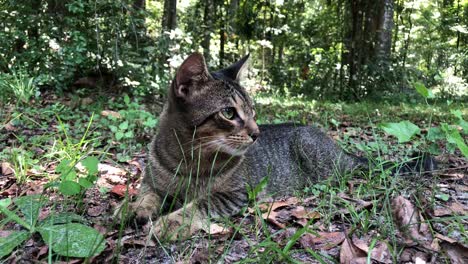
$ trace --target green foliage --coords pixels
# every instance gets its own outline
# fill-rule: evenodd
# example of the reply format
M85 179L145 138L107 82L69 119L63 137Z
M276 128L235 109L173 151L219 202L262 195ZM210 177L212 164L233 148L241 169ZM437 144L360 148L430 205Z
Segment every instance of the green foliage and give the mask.
M18 105L26 105L32 102L30 101L39 95L39 92L35 83L35 78L29 77L27 73L23 73L22 71L13 71L13 73L11 74L0 73L0 103L14 102Z
M99 161L96 157L88 156L79 163L85 168L86 172L84 175L76 168L76 164L72 161L64 158L56 168L56 172L60 175L58 186L59 191L63 194L70 196L79 194L83 192L87 189L93 186L96 180L97 180L98 166Z
M140 143L134 144L136 135L136 133L149 132L153 130L158 123L158 119L152 114L142 109L143 106L136 101L132 102L129 97L125 94L123 104L116 104L117 107L122 108L119 112L119 117L109 115L106 120L101 120L102 124L108 127L112 133L113 139L108 142L109 143L116 146L119 151L117 157L119 161L125 161L130 159L130 154L141 149L142 145Z
M18 197L13 201L17 208L21 211L23 218L13 211L11 211L7 208L11 203L10 199L0 200L0 212L8 217L8 221L13 221L27 229L30 232L24 231L12 231L6 238L0 238L0 258L8 256L14 248L20 245L34 233L39 232L45 243L57 254L68 257L78 257L87 258L98 254L104 250L105 246L104 237L96 230L79 223L73 223L71 222L82 218L72 213L61 214L55 218L51 216L42 221L38 221L39 213L45 204L44 197L37 195Z
M408 121L401 121L403 122L395 123L385 123L381 125L382 129L386 132L398 138L399 143L402 143L410 141L413 136L420 133L420 131L419 127Z

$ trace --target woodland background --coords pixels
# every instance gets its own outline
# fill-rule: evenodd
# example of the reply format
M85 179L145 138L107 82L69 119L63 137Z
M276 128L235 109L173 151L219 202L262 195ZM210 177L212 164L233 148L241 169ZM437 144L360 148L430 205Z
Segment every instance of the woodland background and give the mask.
M92 263L313 263L468 263L468 147L466 143L468 129L468 0L163 0L0 0L0 263L83 262ZM291 122L318 126L348 152L369 158L371 169L361 174L332 175L325 180L312 183L285 200L260 202L256 198L267 183L268 178L248 190L250 202L239 215L211 223L211 227L184 241L170 242L151 237L151 225L140 226L131 221L118 221L112 214L116 204L137 194L146 160L147 146L156 131L169 84L177 68L188 55L195 51L203 53L211 70L223 68L250 52L250 67L243 84L254 98L258 124ZM430 173L399 173L398 168L423 153L431 153L439 167ZM392 176L386 169L390 166L398 171Z
M468 72L468 2L464 0L380 0L376 1L354 0L299 1L295 0L212 0L200 1L182 0L149 1L141 0L96 1L76 0L42 0L9 1L1 0L2 13L0 39L0 71L6 73L18 71L35 78L34 82L43 90L63 91L75 86L129 86L132 93L147 94L163 94L175 69L187 55L194 51L203 52L212 70L228 65L246 53L252 53L252 77L259 88L288 93L309 95L316 99L356 99L366 97L381 97L387 94L403 92L415 81L423 82L426 86L437 88L443 92L466 91Z

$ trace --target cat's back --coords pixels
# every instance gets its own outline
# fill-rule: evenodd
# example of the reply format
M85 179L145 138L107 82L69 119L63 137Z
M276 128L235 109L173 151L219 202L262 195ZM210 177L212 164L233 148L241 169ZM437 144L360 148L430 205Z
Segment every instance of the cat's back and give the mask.
M248 171L247 176L251 184L257 184L260 179L266 176L269 177L267 192L276 192L277 195L288 194L303 187L308 183L315 182L330 175L333 171L334 165L342 163L344 167L348 167L354 166L353 161L336 145L334 141L330 138L318 128L313 126L307 126L291 123L286 124L266 125L260 125L260 135L256 142L249 150L246 154L245 164Z

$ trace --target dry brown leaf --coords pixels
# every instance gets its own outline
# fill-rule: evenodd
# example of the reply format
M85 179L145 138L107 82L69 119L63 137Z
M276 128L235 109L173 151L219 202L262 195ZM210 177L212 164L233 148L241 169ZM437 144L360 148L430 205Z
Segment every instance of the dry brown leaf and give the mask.
M102 112L101 110L101 115L105 117L110 116L111 116L118 119L122 117L121 116L120 113L119 113L115 111L109 110L103 110Z
M453 264L461 264L468 263L468 248L465 247L457 243L455 243L451 244L451 243L442 242L440 247L442 247Z
M461 204L455 201L448 206L446 207L441 207L434 209L433 215L438 217L441 216L453 215L455 214L464 215L468 214L468 210Z
M212 223L209 225L209 229L207 228L203 228L204 231L212 235L221 236L231 234L233 231L234 230L230 227L222 226L218 224L214 223Z
M298 203L298 199L295 197L291 197L283 201L275 201L271 203L264 203L259 205L259 207L261 210L262 211L273 211L280 208L287 206L293 205Z
M414 239L418 241L426 241L426 238L420 234L419 225L420 220L419 213L415 208L411 202L402 196L399 196L393 199L392 204L393 214L396 221L402 234L404 234L406 238L410 239Z
M435 237L441 240L445 241L449 243L455 243L458 241L456 240L451 238L438 233L437 234L436 232Z
M2 162L1 165L1 174L6 176L8 175L12 175L14 172L10 163L6 162Z
M389 252L387 244L380 241L378 241L374 247L371 252L371 257L372 259L382 263L392 263L392 260L390 252ZM367 254L369 253L369 248L368 243L361 239L358 239L353 237L352 241L353 241L354 245L363 251Z
M284 207L294 205L298 203L298 199L295 197L291 197L283 201L276 201L272 203L268 204L263 204L259 205L259 207L264 213L262 214L262 218L275 225L280 228L284 228L287 226L276 219L282 214L281 212L277 212L276 210Z
M349 239L345 237L341 247L340 254L340 263L343 264L362 263L366 263L366 253L354 245L352 241Z
M337 246L345 240L345 236L343 232L319 232L316 234L306 233L301 237L299 241L302 247L305 248L319 249L324 250L328 250Z
M127 193L127 185L120 184L118 185L113 186L110 192L115 194L121 197L125 197L125 196ZM129 186L128 187L128 195L131 197L137 194L137 191L133 188Z

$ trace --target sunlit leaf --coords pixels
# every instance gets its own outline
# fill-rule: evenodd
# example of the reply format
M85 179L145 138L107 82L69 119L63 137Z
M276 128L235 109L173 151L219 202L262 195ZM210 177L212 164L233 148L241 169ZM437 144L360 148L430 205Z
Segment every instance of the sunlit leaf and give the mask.
M385 132L398 138L399 143L402 143L407 142L415 135L420 133L420 131L419 127L410 122L406 120L398 123L385 123L381 125L381 127Z
M62 181L59 186L59 190L62 194L67 195L75 195L79 193L81 189L80 185L77 183L73 181Z
M87 169L89 174L94 174L98 172L98 165L99 161L96 157L92 156L88 156L83 160L81 162L82 165Z
M38 229L43 239L52 250L59 255L71 257L90 257L98 254L105 249L105 241L102 235L96 230L90 227L77 223L68 223L59 225L45 226Z
M20 245L21 244L27 239L30 237L30 233L25 231L15 231L6 237L0 237L0 258L4 257L9 255L13 249Z
M434 98L432 91L428 90L424 84L420 82L415 82L413 84L417 92L423 96L425 98Z
M24 219L28 225L33 226L36 222L38 218L40 209L41 209L44 204L44 198L40 195L27 195L29 196L24 196L16 198L14 201L15 204L20 210L23 214L24 215Z

